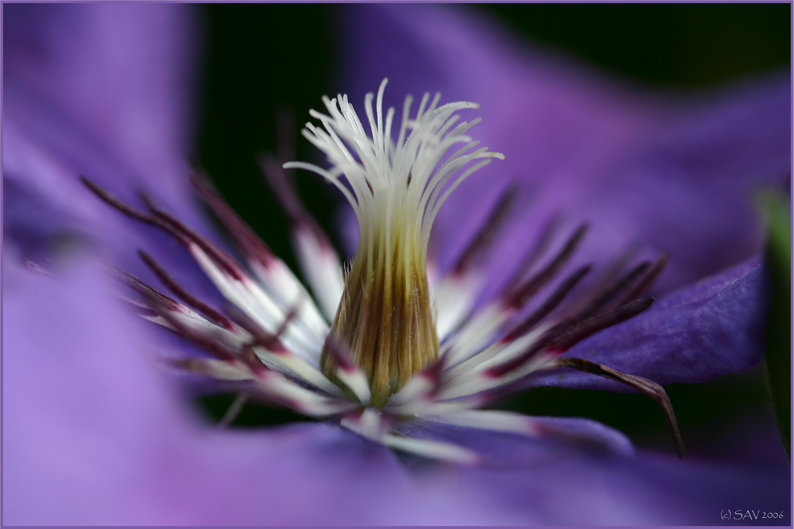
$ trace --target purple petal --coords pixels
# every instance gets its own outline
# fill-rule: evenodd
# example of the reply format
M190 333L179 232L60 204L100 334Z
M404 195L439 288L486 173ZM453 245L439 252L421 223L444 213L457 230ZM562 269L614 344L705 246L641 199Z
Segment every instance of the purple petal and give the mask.
M137 504L141 495L156 495L161 487L151 473L152 465L181 453L188 436L189 414L175 405L175 394L146 358L147 348L121 312L107 300L110 286L96 267L71 262L57 280L26 270L12 256L7 246L3 261L4 393L4 522L12 524L145 524L162 515L161 506L143 510ZM169 474L162 472L163 487L168 487Z
M187 88L193 81L194 62L191 57L194 30L188 6L160 4L121 4L63 4L11 5L5 8L4 83L6 116L27 123L32 106L55 113L59 120L72 122L76 129L103 146L103 150L121 160L142 180L163 186L162 179L175 169L182 169L181 159L187 154L188 141L193 140L190 127L194 93Z
M3 266L4 435L3 498L6 525L145 525L382 524L484 523L513 521L491 511L489 503L450 487L445 480L411 476L391 451L329 424L308 424L267 431L219 431L202 422L184 402L185 397L155 365L147 326L121 311L109 297L113 287L100 268L78 256L63 264L54 278L28 270L15 257L13 247L5 252Z
M523 525L689 525L724 523L719 516L727 510L751 509L784 514L783 522L764 520L759 516L758 524L784 523L788 520L789 470L785 463L714 463L687 457L683 460L644 453L633 455L574 449L565 444L540 442L516 435L438 425L416 424L413 433L422 437L458 443L483 453L488 457L488 464L481 467L461 467L456 470L458 495L470 494L483 502L493 502L492 509L507 519L519 520ZM572 432L604 435L592 422L563 419Z
M213 499L212 514L199 518L200 523L222 524L315 525L406 525L516 523L518 518L503 516L475 494L459 491L451 480L429 476L412 476L391 451L339 428L328 425L300 425L273 432L243 435L231 434L214 446L216 467L208 470L207 475L225 482L224 487L218 487L218 498Z
M434 421L431 417L410 421L397 426L399 432L410 437L432 439L465 446L483 457L485 466L497 468L519 464L541 464L551 453L553 458L566 451L576 456L581 453L601 454L606 457L617 455L629 455L635 453L631 442L624 434L596 421L582 418L536 417L525 417L532 423L535 434L525 435L514 433L495 433L491 430L454 426Z
M115 176L130 177L114 183L127 191L119 194L139 206L134 196L134 177L128 172L119 172L114 169L123 166L104 153L98 146L80 145L79 131L67 126L54 128L52 138L28 135L18 122L4 121L3 134L4 209L3 215L6 244L13 244L23 253L22 257L42 263L49 259L56 259L60 239L69 238L89 243L99 255L153 285L159 284L137 256L136 251L141 247L151 252L171 270L180 270L180 280L192 291L208 301L219 301L220 297L183 247L168 236L152 228L130 220L103 202L80 182L79 174L98 174L111 178L111 185ZM185 187L175 179L174 184L180 184L182 200L167 200L168 209L181 211L180 217L188 219L200 232L211 232ZM68 145L66 149L56 148L48 139L56 139ZM35 120L24 125L37 124ZM163 195L155 193L157 200Z
M722 525L729 510L732 518L736 510L783 514L781 519L745 519L739 525L787 524L790 519L788 470L786 466L744 466L708 463L689 459L685 461L645 454L634 458L561 457L548 459L545 465L504 469L500 472L476 469L460 469L461 490L476 492L486 499L494 499L504 515L522 517L538 525Z
M791 88L788 74L741 84L697 99L674 115L632 162L630 166L613 180L604 182L590 209L596 228L622 235L628 241L644 244L651 254L671 253L670 265L654 289L660 292L667 291L714 273L739 262L760 251L763 241L763 230L753 199L762 186L782 188L789 179L791 163L791 138L789 117L791 113Z
M434 231L441 245L440 257L447 266L470 239L510 180L522 183L532 202L493 252L497 259L491 271L494 278L504 277L553 214L561 214L574 224L586 220L594 226L579 258L600 263L617 256L630 245L641 244L650 256L669 251L673 259L657 290L666 291L746 259L761 248L760 227L751 205L751 194L759 184L780 183L790 165L790 83L787 76L766 79L691 100L650 98L594 76L583 67L528 47L481 14L465 8L400 4L353 6L348 11L347 56L351 57L348 75L354 103L376 87L382 77L390 77L391 104L398 104L405 93L442 92L446 100L472 100L483 106L476 114L484 119L471 133L485 145L506 155L506 161L493 163L461 186L442 209ZM498 291L499 280L492 282L488 294Z
M647 311L615 327L602 331L574 347L565 355L607 365L616 370L648 378L660 384L675 382L700 383L727 374L746 371L760 360L763 350L763 315L765 311L762 267L755 259L668 295L657 301ZM541 374L532 380L532 385L557 385L569 387L584 387L626 390L618 384L596 376L567 369Z
M163 4L14 4L4 9L7 32L5 39L3 158L4 179L12 180L30 196L40 195L40 204L51 203L26 220L39 226L50 225L52 212L71 213L77 222L87 224L91 231L100 233L105 225L93 213L106 212L107 220L119 216L104 205L98 208L96 198L79 182L79 175L85 175L130 201L136 201L136 192L144 190L192 222L201 221L186 185L188 144L191 139L189 112L192 106L191 71L192 18L189 7Z
M534 206L533 217L516 232L529 241L536 231L538 221L550 212L538 205L551 199L553 210L564 210L592 192L592 187L599 185L594 176L614 170L618 162L639 143L658 118L655 104L593 75L584 68L533 50L474 10L422 5L392 5L350 6L347 54L355 68L349 74L352 102L362 101L364 92L373 90L384 76L391 79L386 96L399 108L406 93L420 97L422 93L441 91L445 101L468 100L482 105L471 117L481 116L484 120L472 130L472 135L494 150L505 153L505 161L492 163L456 190L442 210L435 229L443 246L442 259L448 264L472 236L511 179L531 185ZM508 261L518 250L498 254Z
M6 188L4 219L9 239L24 249L26 256L40 261L50 256L54 241L66 234L89 240L103 250L103 257L150 282L153 278L134 254L143 246L170 269L180 269L186 286L213 302L220 298L183 249L170 238L128 220L101 201L79 181L82 174L139 207L138 191L143 191L202 233L212 233L187 185L186 143L191 140L189 112L193 91L187 87L192 78L193 20L188 6L157 4L16 4L5 9L7 27L4 78L3 169Z

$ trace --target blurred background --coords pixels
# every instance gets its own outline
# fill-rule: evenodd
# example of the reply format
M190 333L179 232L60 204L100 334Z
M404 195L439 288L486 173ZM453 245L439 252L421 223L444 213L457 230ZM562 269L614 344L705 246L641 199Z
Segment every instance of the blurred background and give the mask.
M292 268L296 264L289 241L287 222L276 200L264 184L257 163L259 153L276 150L276 115L287 110L293 117L292 141L297 145L297 159L310 160L314 155L298 133L311 108L320 108L320 95L336 93L340 58L336 22L344 13L345 5L323 4L205 4L200 7L206 37L196 157L232 205ZM474 6L536 44L566 54L613 76L651 89L682 93L705 90L749 75L790 67L790 4L491 4ZM667 387L690 455L778 460L786 455L776 436L775 425L762 367L749 372L698 385L673 384ZM547 388L534 390L500 406L533 415L580 416L598 420L627 433L639 447L673 453L673 445L660 407L643 395ZM333 238L337 202L327 185L312 175L297 179L298 189L309 208ZM234 424L241 428L296 420L289 412L248 404ZM219 419L233 398L222 395L204 398L202 404L210 415Z

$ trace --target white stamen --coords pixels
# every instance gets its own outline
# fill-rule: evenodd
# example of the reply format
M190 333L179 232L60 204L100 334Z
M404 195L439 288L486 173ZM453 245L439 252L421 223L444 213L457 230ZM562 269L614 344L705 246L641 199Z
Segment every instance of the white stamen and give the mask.
M481 458L475 453L458 445L443 442L412 438L388 434L382 437L381 442L388 446L424 457L460 464L473 465L481 461Z
M538 434L538 429L530 417L509 412L494 410L464 410L440 415L422 415L423 419L444 424L481 429L514 433L533 436Z
M328 321L332 321L340 302L344 287L343 268L336 252L314 236L312 229L302 226L297 228L294 234L297 249L299 263L315 295L316 299ZM324 331L327 335L327 325Z

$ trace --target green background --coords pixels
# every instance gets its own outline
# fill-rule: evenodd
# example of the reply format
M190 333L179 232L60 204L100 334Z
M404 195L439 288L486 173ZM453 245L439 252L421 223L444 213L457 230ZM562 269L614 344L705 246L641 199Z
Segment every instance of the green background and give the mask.
M263 182L257 166L258 154L275 149L277 112L285 109L293 113L296 125L305 122L309 108L318 108L321 95L329 92L340 60L335 39L335 23L345 6L328 4L214 4L201 6L206 39L200 123L196 139L197 158L235 208L289 265L295 266L284 215ZM787 68L790 61L790 4L492 4L479 6L517 32L546 47L561 50L615 76L653 88L677 92L701 90L754 73ZM690 454L716 456L734 453L754 431L736 432L731 424L773 421L761 368L748 374L731 376L707 384L667 386ZM537 415L580 416L596 419L626 432L639 446L674 453L661 409L647 397L632 394L546 388L529 392L502 406ZM305 203L332 235L335 204L326 184L310 177L297 180ZM247 426L277 423L296 419L290 412L248 405L234 425ZM217 418L231 401L229 395L204 399L205 409ZM312 158L305 141L297 141L299 160ZM777 457L774 445L770 453L758 457Z

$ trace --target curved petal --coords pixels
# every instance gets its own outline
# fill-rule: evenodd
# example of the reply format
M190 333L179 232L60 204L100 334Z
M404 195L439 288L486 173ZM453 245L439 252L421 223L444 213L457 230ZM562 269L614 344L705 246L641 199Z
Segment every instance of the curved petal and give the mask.
M762 249L763 229L753 198L762 186L783 188L790 178L791 158L791 134L790 130L791 98L790 78L787 74L752 80L696 99L676 113L659 132L651 136L648 146L640 151L630 165L612 179L605 179L587 208L596 228L625 237L624 242L641 243L651 255L666 252L671 255L670 264L653 289L658 292L665 292L737 264ZM611 250L604 244L599 251Z
M84 210L110 210L91 206L96 200L79 181L79 175L86 175L130 201L138 191L146 191L192 221L201 222L186 185L188 144L191 139L190 113L193 101L189 83L193 81L191 47L195 39L192 12L187 6L159 4L15 4L5 8L4 85L3 162L4 178L52 203L54 208L69 212L82 221ZM45 212L30 222L49 223ZM89 226L98 222L93 217Z
M141 494L156 494L169 486L172 476L164 471L162 485L152 479L151 466L177 455L189 440L189 414L175 405L175 394L147 361L143 337L136 337L136 327L107 299L109 291L101 270L80 261L70 261L58 279L24 269L7 245L3 260L4 439L4 522L11 524L140 524L162 515L162 505L150 510L137 507Z
M267 431L215 431L179 401L185 399L153 364L148 329L122 312L109 297L111 288L100 269L76 255L53 278L27 269L14 258L12 249L3 255L3 348L4 352L3 477L4 523L12 525L156 525L189 524L250 525L298 523L383 524L486 523L491 520L504 521L477 498L457 495L441 481L411 476L391 451L333 425L307 424Z
M230 433L215 437L208 464L198 464L206 479L215 481L208 504L200 506L184 505L182 511L193 511L192 524L242 525L256 524L279 525L413 525L486 523L506 520L473 494L459 493L442 480L424 479L412 476L390 450L335 426L306 424L273 431L246 434Z
M760 250L760 228L750 202L754 186L784 181L790 162L790 83L787 76L772 77L690 100L642 97L624 87L600 79L582 66L560 60L521 43L480 13L448 6L400 5L351 6L344 20L348 23L346 55L352 58L347 75L355 102L387 75L394 94L442 91L449 100L464 99L480 103L483 122L477 126L477 138L506 155L504 163L494 163L458 189L442 209L435 231L441 245L441 260L448 265L468 241L506 185L518 181L532 201L512 224L512 229L492 251L498 257L491 271L494 278L510 276L502 272L515 265L550 217L559 214L576 224L585 219L593 226L579 259L600 263L624 252L630 245L641 244L649 254L672 253L671 265L656 289L661 293L739 262ZM488 294L499 290L499 281L491 283Z
M582 418L540 417L530 417L512 413L477 410L470 411L466 421L458 421L453 413L442 417L424 416L396 426L397 431L411 437L435 440L463 446L480 455L485 466L499 468L515 464L531 463L542 463L549 454L562 452L599 454L606 457L617 455L630 455L635 452L632 443L624 434L596 421ZM524 424L496 425L486 419L477 422L477 415L484 417L493 413L510 416L512 421Z
M654 303L649 310L615 327L601 331L573 348L565 355L607 365L619 371L648 378L660 384L679 382L695 383L710 380L727 374L745 371L757 363L763 354L763 316L765 312L763 267L754 259L668 295ZM597 376L566 369L541 374L531 379L531 385L552 385L611 389L626 392L625 387Z
M45 137L27 134L26 127L38 123L35 119L24 124L4 119L3 128L4 230L7 244L15 244L23 253L23 257L42 263L56 256L60 240L70 238L88 242L99 255L153 285L159 284L137 256L137 250L142 248L152 252L167 268L181 271L180 280L193 292L208 301L220 301L220 296L183 247L170 237L150 227L129 219L103 202L80 181L80 174L102 174L117 189L124 190L118 194L137 206L140 201L135 199L136 181L133 174L122 169L123 163L102 151L97 145L81 143L80 130L73 128L74 123L63 123L52 129L52 138L65 144L58 148ZM173 180L181 190L182 200L175 200L166 194L164 200L171 211L176 210L200 232L212 232L180 178ZM153 195L158 202L164 195L157 190Z
M137 193L142 191L203 233L212 233L187 185L187 143L190 139L189 110L191 103L193 24L190 7L161 4L16 4L5 9L4 79L3 168L6 236L25 251L27 257L43 260L62 234L79 235L111 253L103 256L149 282L152 276L135 255L137 248L157 249L156 257L170 268L181 268L187 287L216 301L220 298L183 249L168 237L129 221L102 202L79 181L84 174L130 203L141 205Z
M454 485L457 494L477 497L482 502L492 502L492 509L507 519L519 520L524 525L698 525L722 523L729 509L732 519L736 509L783 513L783 519L743 519L748 524L788 523L789 470L787 465L778 463L743 462L739 464L721 462L715 463L688 457L683 460L640 452L634 455L575 449L560 443L545 443L515 435L426 424L412 433L433 439L454 442L489 455L489 464L479 467L459 467L456 471L457 479ZM567 426L575 430L603 435L594 425L572 421Z
M504 154L505 161L491 164L455 191L442 209L435 230L443 247L441 258L447 265L471 238L511 180L524 183L524 192L532 195L532 219L512 232L529 241L538 230L537 222L550 212L542 204L551 198L555 210L565 209L590 192L594 176L614 169L617 162L639 144L647 130L656 126L657 114L656 104L598 77L582 67L534 50L482 15L466 8L455 9L445 6L381 4L350 6L342 22L347 23L345 56L353 66L347 74L351 101L362 101L364 92L373 90L384 76L390 79L391 104L401 108L400 98L409 93L418 98L425 92L442 91L445 101L468 100L482 105L476 114L484 119L475 129L478 140ZM508 259L520 250L504 245L497 250Z
M162 179L183 168L181 160L187 153L192 134L190 129L193 100L189 86L193 81L194 62L191 51L195 39L191 8L186 6L161 4L122 4L18 4L4 8L4 108L6 116L22 122L30 122L29 113L44 108L62 120L74 123L76 130L91 138L126 165L141 180L161 187L170 185Z
M633 458L563 457L549 458L544 465L504 469L500 472L474 468L460 469L461 490L474 491L485 499L494 499L503 514L532 519L536 525L704 525L721 524L727 519L753 525L786 524L790 519L788 470L786 466L744 466L675 459L643 454ZM782 513L782 519L763 519L761 513ZM743 517L747 510L757 513L757 519ZM734 518L738 509L743 518Z

